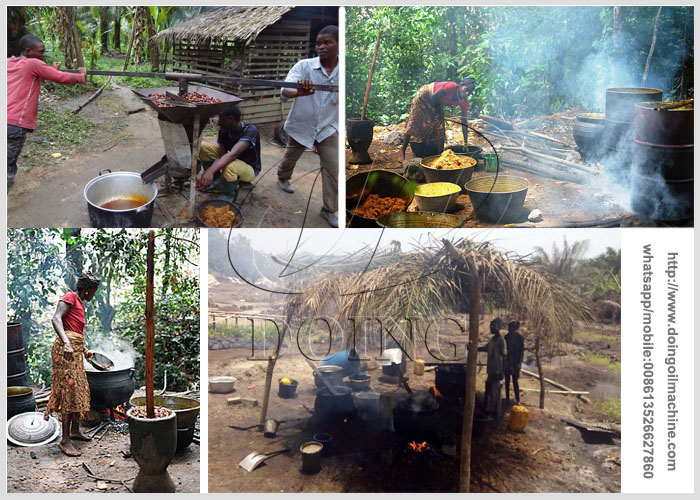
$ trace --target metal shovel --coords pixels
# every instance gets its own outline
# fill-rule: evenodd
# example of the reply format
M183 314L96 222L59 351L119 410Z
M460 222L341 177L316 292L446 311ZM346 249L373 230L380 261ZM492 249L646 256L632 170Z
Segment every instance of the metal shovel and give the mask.
M254 470L267 459L290 450L290 448L285 448L280 450L269 453L265 453L253 452L246 456L238 465L248 472L252 472Z

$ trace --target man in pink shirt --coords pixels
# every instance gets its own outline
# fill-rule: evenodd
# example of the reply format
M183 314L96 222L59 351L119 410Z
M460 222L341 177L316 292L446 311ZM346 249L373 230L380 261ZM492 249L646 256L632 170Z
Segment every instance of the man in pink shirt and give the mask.
M55 61L51 67L44 62L45 54L45 44L38 38L31 35L25 35L19 41L19 47L22 52L20 57L12 57L7 60L7 149L8 161L7 184L8 190L12 186L17 170L17 160L24 144L27 132L33 132L36 127L39 95L41 82L47 80L64 84L84 83L86 78L86 68L80 67L77 74L67 73L59 71L61 63Z

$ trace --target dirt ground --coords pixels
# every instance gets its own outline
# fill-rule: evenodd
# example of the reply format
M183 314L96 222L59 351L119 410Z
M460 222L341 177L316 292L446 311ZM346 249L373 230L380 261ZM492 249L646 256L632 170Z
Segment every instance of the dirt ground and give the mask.
M8 475L7 492L12 493L26 492L69 493L126 493L131 486L138 471L138 466L132 458L126 458L125 454L129 454L130 441L127 424L117 422L116 427L111 429L101 438L102 430L92 442L75 444L82 454L78 457L68 457L57 446L58 440L50 444L37 447L19 447L8 443L7 452L7 467ZM200 447L194 443L176 456L167 469L179 493L198 493L200 489ZM86 463L95 476L117 482L97 481L88 475L82 463Z
M150 108L139 111L144 106L128 88L116 87L110 91L106 89L100 97L81 111L80 116L88 118L99 128L105 122L118 122L120 133L115 134L101 128L96 139L79 146L76 151L57 160L48 157L54 151L47 145L45 162L29 171L23 167L22 157L18 160L19 171L14 184L8 194L8 227L91 227L83 192L86 184L102 170L143 172L161 159L164 151L156 116ZM322 206L321 179L317 181L312 194L312 187L319 165L318 156L311 152L306 152L296 165L292 182L297 192L293 194L284 193L277 185L276 167L283 155L283 148L272 142L270 133L261 131L262 151L262 170L256 179L256 186L251 195L242 205L243 227L303 227L328 227L327 222L319 215ZM159 184L159 197L173 217L179 221L187 220L189 183L182 192L165 194L162 178L155 181ZM68 102L45 104L73 110L89 96L84 96ZM156 206L151 226L160 227L167 223L167 219ZM197 203L216 197L210 194L197 193ZM36 133L28 135L28 141L49 141ZM216 132L215 117L207 129L210 135ZM310 196L311 200L305 223L304 216Z
M249 341L240 340L235 348L209 350L209 375L231 375L237 378L235 392L228 394L209 394L209 491L219 492L457 492L459 487L459 447L444 447L420 454L411 451L405 438L359 416L336 422L317 420L314 416L315 386L312 371L299 352L293 340L286 343L275 366L267 418L282 420L276 438L268 439L255 430L235 430L230 425L244 427L258 423L261 406L229 405L226 400L233 397L252 398L262 404L267 362L250 360ZM525 433L514 433L507 429L508 409L500 422L487 422L483 436L473 439L471 492L620 492L620 438L594 442L577 429L562 422L561 418L600 423L614 421L598 410L597 401L620 395L620 372L585 360L585 353L592 351L611 361L620 360L619 327L597 327L576 334L571 342L563 345L544 366L545 375L574 389L589 391L592 403L588 404L570 395L546 394L546 409L539 410L539 381L524 375L520 379L522 404L530 411ZM321 471L314 475L302 474L300 446L321 431L333 435L328 455L322 458ZM371 376L371 390L389 395L395 401L406 395L406 390L398 386L396 380L383 375L380 367L370 360L366 364L367 374ZM287 452L269 459L252 473L235 466L252 451L270 452L289 447ZM407 362L408 385L415 393L425 393L434 383L434 371L418 376L413 373L413 362ZM278 397L278 379L284 376L298 380L297 396L291 400ZM478 369L477 402L483 398L485 368ZM526 368L533 357L526 329ZM487 332L488 316L481 321L481 331ZM447 429L454 422L452 418L441 422ZM485 363L485 353L480 353L479 362ZM325 351L327 345L319 345L319 351Z
M616 193L607 191L607 185L584 185L542 177L500 165L501 174L512 175L528 179L529 187L523 208L516 219L508 222L507 227L585 227L656 226L652 220L631 213L621 206ZM346 178L367 170L381 169L404 175L404 168L399 162L401 145L387 144L383 142L390 132L403 132L403 123L386 127L376 127L373 141L369 151L373 163L365 165L352 165L348 161L351 151L346 147ZM572 133L576 113L572 111L549 117L538 117L537 126L528 131L546 134L570 145L575 148ZM457 201L459 208L452 213L466 219L464 227L500 227L504 226L483 222L477 218L467 194L461 194ZM446 145L461 144L462 135L453 124L448 124ZM492 151L485 140L470 132L470 144L481 146L486 151ZM528 214L535 209L541 210L543 216L540 222L528 222ZM489 175L484 170L481 160L471 178ZM406 163L418 162L419 158L414 155L409 147L406 153ZM419 211L415 199L406 211ZM581 161L576 154L572 161Z

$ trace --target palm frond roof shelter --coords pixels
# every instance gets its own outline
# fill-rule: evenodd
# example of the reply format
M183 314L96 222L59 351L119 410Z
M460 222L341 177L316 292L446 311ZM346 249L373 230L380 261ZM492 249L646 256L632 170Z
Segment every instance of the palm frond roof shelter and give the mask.
M156 40L173 47L172 71L198 73L220 76L282 80L297 60L313 56L313 43L319 30L325 26L338 23L338 7L327 7L256 6L252 7L223 7L202 13L187 21L162 31L156 35ZM248 86L231 86L220 85L221 89L234 93L245 100L240 104L244 120L258 125L280 121L280 89ZM292 103L286 103L283 112L285 116Z

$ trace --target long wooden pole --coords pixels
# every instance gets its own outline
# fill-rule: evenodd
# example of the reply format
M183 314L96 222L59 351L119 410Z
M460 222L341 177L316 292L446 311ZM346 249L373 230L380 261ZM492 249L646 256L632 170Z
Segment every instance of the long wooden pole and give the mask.
M192 155L192 160L190 182L190 196L189 215L188 213L189 220L193 220L194 216L196 200L197 165L197 161L199 156L200 146L200 116L199 112L195 112L193 126Z
M154 311L154 248L155 238L154 231L150 230L148 234L147 259L146 307L145 315L146 317L146 336L145 359L145 373L146 395L147 418L155 418L154 403L154 354L155 334Z
M380 41L381 34L381 30L379 30L377 36L372 62L371 63L369 75L365 93L363 107L361 116L361 120L365 119L367 103L371 85L376 58Z
M462 429L460 472L460 492L469 493L470 483L471 455L471 444L472 430L475 408L476 384L477 352L479 333L480 295L480 282L478 268L471 269L469 303L470 301L469 322L469 345L467 355L467 369L463 424Z

